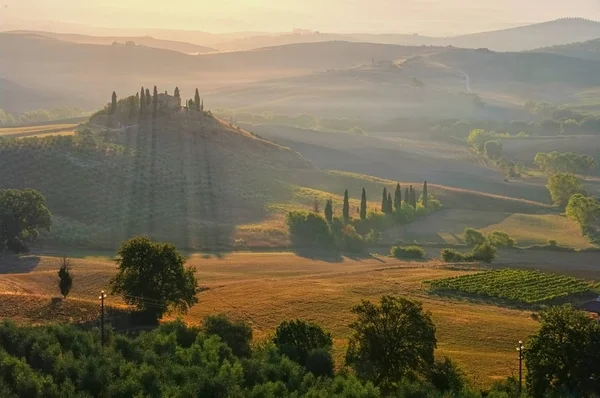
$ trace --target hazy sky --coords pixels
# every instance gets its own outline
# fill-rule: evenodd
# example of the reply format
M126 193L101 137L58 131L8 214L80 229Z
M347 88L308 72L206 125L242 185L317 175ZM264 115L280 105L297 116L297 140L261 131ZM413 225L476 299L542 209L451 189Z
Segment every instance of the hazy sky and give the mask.
M199 30L217 33L237 31L288 31L295 27L331 32L375 32L418 33L432 35L447 35L496 29L570 16L577 16L600 20L600 0L331 0L100 0L0 0L0 28L24 21L38 20L77 23L99 26L137 28L165 28Z

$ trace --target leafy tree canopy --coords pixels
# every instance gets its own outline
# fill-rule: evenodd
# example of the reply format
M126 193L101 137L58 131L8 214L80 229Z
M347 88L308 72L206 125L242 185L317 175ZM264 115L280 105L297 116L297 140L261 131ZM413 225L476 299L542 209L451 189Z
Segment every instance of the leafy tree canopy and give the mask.
M547 188L550 194L552 201L554 204L563 208L567 205L570 198L575 194L584 192L581 182L573 175L565 173L559 173L549 177L547 185Z

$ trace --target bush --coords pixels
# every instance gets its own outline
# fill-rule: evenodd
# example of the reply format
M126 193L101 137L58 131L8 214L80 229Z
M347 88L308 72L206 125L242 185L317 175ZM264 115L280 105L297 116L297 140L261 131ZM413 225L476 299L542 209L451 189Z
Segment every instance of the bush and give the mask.
M329 377L333 376L335 363L332 355L330 349L324 348L320 348L318 349L314 349L309 352L307 357L305 366L307 370L313 374L318 377L324 376Z
M393 246L390 252L390 256L400 259L423 259L425 255L425 251L422 247L414 245L409 246Z
M452 263L453 262L463 262L467 261L468 256L453 249L443 249L441 252L441 257L443 261Z
M474 247L471 253L471 258L475 261L490 263L495 259L497 252L495 247L488 243L482 243Z
M327 246L331 245L333 241L328 224L324 217L314 212L298 211L293 211L288 213L286 220L291 238L293 243L301 246L306 245L323 246Z
M281 353L301 365L306 366L309 354L311 351L319 349L331 350L333 343L331 333L324 331L321 327L316 324L297 319L293 321L284 321L277 327L273 341Z
M516 245L516 241L509 236L506 232L500 231L494 231L488 235L487 240L492 245L498 247L513 247Z
M244 322L240 321L233 322L224 315L219 315L208 316L204 319L203 330L209 335L216 335L220 337L222 341L230 347L234 355L241 357L248 357L251 353L251 349L250 344L252 340L252 330L251 326Z
M466 228L463 234L463 236L464 240L467 245L474 246L485 242L487 240L486 239L483 233L473 228Z
M429 377L430 381L437 390L444 392L449 391L453 391L457 392L462 390L465 385L465 378L464 374L457 364L448 357L444 357L444 360L436 360L432 367Z

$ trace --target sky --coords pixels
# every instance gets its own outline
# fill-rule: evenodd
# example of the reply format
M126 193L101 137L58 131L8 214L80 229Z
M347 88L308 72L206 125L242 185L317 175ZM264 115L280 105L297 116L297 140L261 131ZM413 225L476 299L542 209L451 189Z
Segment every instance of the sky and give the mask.
M360 0L124 0L0 0L0 29L7 26L12 30L22 24L23 28L30 29L32 21L50 21L106 27L129 28L157 28L195 30L217 33L248 31L283 32L298 28L341 33L416 33L427 35L443 36L499 29L566 17L583 17L600 21L600 0Z

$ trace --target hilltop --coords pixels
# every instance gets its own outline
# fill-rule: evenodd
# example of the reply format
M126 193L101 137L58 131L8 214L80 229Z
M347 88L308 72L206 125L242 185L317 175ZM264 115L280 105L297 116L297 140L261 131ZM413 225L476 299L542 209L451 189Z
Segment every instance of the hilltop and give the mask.
M552 46L539 48L531 51L556 54L576 58L580 58L589 60L600 61L600 38L596 38L596 39L561 45L554 45Z

